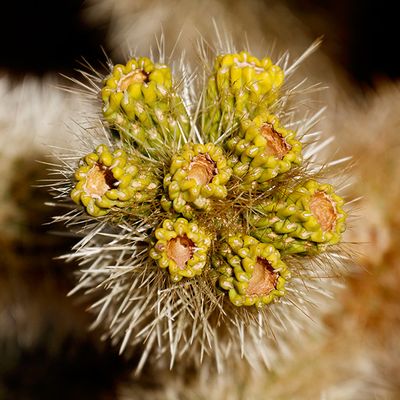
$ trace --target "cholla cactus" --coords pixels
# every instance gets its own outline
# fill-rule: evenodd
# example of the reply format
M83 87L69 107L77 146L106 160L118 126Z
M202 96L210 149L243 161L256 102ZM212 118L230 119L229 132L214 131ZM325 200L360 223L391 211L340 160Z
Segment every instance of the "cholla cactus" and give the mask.
M227 358L231 363L244 357L251 365L272 364L278 341L286 341L286 323L301 330L314 303L328 290L329 283L318 281L319 273L334 269L336 274L341 272L335 263L320 262L330 245L340 241L346 215L342 209L343 200L327 185L311 180L304 184L304 175L311 176L321 169L311 161L320 147L307 142L307 137L315 138L312 128L320 112L308 119L303 116L294 119L294 86L285 86L283 77L289 78L298 63L288 68L288 56L282 57L280 65L274 64L269 57L259 59L249 53L225 50L216 55L214 70L210 73L189 74L190 69L181 59L181 76L170 73L170 66L141 57L132 59L124 66L110 66L111 74L101 79L94 75L91 84L97 97L102 91L104 128L96 141L87 135L88 149L83 150L84 157L65 157L62 172L66 185L58 189L59 197L71 197L79 206L63 218L73 227L82 223L79 233L83 238L66 259L78 259L82 265L81 280L74 291L85 291L100 296L92 308L98 313L97 322L123 351L142 345L142 356L137 367L140 371L148 359L155 360L167 356L172 367L176 360L197 365L209 357L221 371ZM311 269L308 264L318 257L319 261ZM204 67L210 60L202 53ZM260 229L270 229L266 235L260 233Z

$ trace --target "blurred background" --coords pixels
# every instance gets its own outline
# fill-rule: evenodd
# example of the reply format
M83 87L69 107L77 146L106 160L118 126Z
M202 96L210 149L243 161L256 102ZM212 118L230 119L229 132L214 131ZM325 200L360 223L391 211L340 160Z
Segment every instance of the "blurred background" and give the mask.
M2 38L0 58L0 72L22 77L26 73L42 75L50 72L72 74L77 65L77 61L83 57L94 64L104 58L101 47L109 54L112 50L107 36L110 31L110 24L113 17L112 12L93 23L96 18L87 18L89 12L96 15L93 5L97 1L73 0L60 0L56 2L45 0L34 2L24 0L17 2L6 2L2 6L3 17L0 32ZM398 16L397 3L388 1L336 0L319 1L315 0L289 0L282 2L264 0L259 2L268 5L276 3L285 4L302 25L305 35L316 38L323 35L324 41L322 51L326 53L333 62L343 67L350 79L362 86L371 85L378 79L386 78L395 79L400 75L400 65L395 53L398 37L397 20ZM131 3L140 5L144 2L132 0ZM210 15L201 16L206 19L212 15L212 10L209 10ZM156 21L158 17L156 9L153 17ZM98 1L104 3L108 1Z
M363 196L366 200L358 214L359 231L349 239L367 242L365 255L359 258L359 270L348 279L348 291L341 295L337 313L326 317L326 325L332 336L293 365L304 369L312 355L327 359L316 366L326 377L316 386L312 373L291 378L303 381L292 394L275 392L270 398L289 399L395 399L400 398L400 382L399 351L395 337L400 325L398 285L400 281L399 258L395 243L399 235L400 222L395 204L400 200L398 184L400 180L399 157L400 62L397 53L399 39L397 3L386 1L337 0L237 1L220 0L208 1L106 0L16 1L1 5L0 44L0 154L3 175L0 186L0 399L116 399L123 392L126 399L153 398L145 391L156 382L148 377L134 380L134 391L123 389L134 379L130 375L133 360L123 359L109 343L101 341L101 331L87 331L92 319L84 299L65 296L75 284L73 272L79 267L55 259L67 252L76 241L62 226L48 225L52 216L64 211L43 205L52 200L45 188L37 187L36 183L47 176L46 167L36 161L46 159L46 145L69 142L70 134L67 125L77 110L86 108L56 86L67 84L61 74L79 78L77 71L83 58L96 68L101 68L107 53L116 62L123 62L127 51L117 45L125 37L131 48L147 46L162 25L168 39L175 40L185 20L196 20L206 37L213 15L222 20L229 34L240 36L245 28L256 37L276 39L278 44L300 54L315 38L323 37L323 43L315 59L311 59L310 79L329 83L333 94L325 100L330 106L324 125L328 135L333 132L338 135L343 155L356 154L356 174L362 183L354 186L354 197ZM227 399L265 398L253 392L253 396L217 397ZM358 384L340 391L342 384L353 380ZM171 383L160 382L160 393ZM368 338L360 345L360 336ZM354 366L348 359L358 360Z

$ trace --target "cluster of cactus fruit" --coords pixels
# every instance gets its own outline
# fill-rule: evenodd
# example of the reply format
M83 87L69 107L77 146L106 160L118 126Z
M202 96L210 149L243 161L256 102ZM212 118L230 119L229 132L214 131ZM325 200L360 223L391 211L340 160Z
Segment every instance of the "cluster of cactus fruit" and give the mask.
M340 241L345 227L346 214L343 208L343 201L330 186L300 174L303 163L302 145L295 131L285 128L273 111L284 80L284 71L267 57L260 60L246 52L218 56L206 86L202 108L194 120L189 111L190 107L179 95L179 87L174 83L170 68L144 57L131 59L126 65L116 65L104 80L101 92L103 115L109 130L111 146L102 144L81 160L76 172L71 198L95 219L107 217L111 225L115 216L129 222L140 218L148 220L148 261L169 275L171 282L186 281L205 274L215 277L213 290L223 296L235 306L263 307L285 295L285 286L291 277L290 255L310 256L319 254Z

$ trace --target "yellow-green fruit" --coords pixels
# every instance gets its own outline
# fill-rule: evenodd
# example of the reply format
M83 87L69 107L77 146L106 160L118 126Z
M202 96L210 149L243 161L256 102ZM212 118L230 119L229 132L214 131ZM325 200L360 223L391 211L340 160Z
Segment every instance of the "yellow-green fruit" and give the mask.
M334 193L332 186L327 184L320 184L314 180L309 180L288 193L285 198L271 198L255 208L255 213L249 217L249 223L253 227L252 235L266 243L271 243L277 248L287 253L296 253L315 254L326 250L327 246L339 243L346 227L345 222L347 214L343 209L344 200Z
M132 140L145 152L153 153L158 148L162 148L167 143L171 143L179 138L182 134L187 135L190 130L189 118L182 100L174 90L170 69L167 65L154 63L146 57L130 59L126 65L119 64L114 66L111 73L104 81L104 85L101 91L101 95L103 102L103 115L110 125L119 131L120 135L125 139Z
M118 149L112 152L106 145L103 144L98 146L94 152L87 155L81 160L78 168L75 173L76 184L71 192L71 197L74 202L84 206L88 214L97 217L107 214L111 208L116 207L122 208L152 200L154 198L158 184L152 173L145 169L138 158L132 156L128 156L124 150Z
M301 165L302 157L301 151L302 147L301 143L296 139L294 131L288 130L281 126L277 117L271 114L261 113L252 120L245 119L241 123L240 129L227 142L227 146L232 152L230 163L233 169L233 174L241 179L243 188L256 188L260 183L262 187L268 186L268 182L272 179L290 170L295 166Z
M279 251L271 244L261 243L253 237L244 235L230 236L225 243L221 247L218 256L214 257L213 263L219 274L218 284L221 289L228 292L230 301L237 306L250 306L254 305L261 307L274 301L285 294L285 282L290 278L290 274L285 263L281 260Z
M210 238L205 231L194 222L190 222L182 217L175 220L165 219L161 226L155 230L155 236L157 241L150 251L150 257L155 260L160 268L167 269L173 281L180 281L183 277L190 278L201 274L207 263L208 252L211 242Z
M167 194L162 199L161 204L166 211L172 208L177 212L182 214L189 219L193 217L193 213L195 209L207 209L210 205L211 199L224 199L227 195L227 191L226 184L230 178L232 172L228 164L222 148L211 143L204 144L199 144L187 143L180 152L172 157L169 173L164 177L164 187Z
M257 111L267 109L277 98L279 89L282 85L284 80L284 74L281 68L273 63L269 57L259 59L244 51L237 54L229 54L217 56L212 74L209 79L207 88L205 114L202 128L204 133L208 136L210 141L214 141L230 127L244 118L253 118Z

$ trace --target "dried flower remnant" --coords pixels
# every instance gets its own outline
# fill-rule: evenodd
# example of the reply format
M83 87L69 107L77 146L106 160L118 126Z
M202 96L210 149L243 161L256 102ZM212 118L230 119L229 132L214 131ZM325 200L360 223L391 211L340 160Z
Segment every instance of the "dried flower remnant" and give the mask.
M266 143L264 154L273 156L281 160L287 154L291 147L286 141L282 135L275 131L273 125L266 123L260 129L261 134L267 141L267 145Z
M93 198L101 198L106 192L114 187L119 182L114 177L110 169L102 164L95 164L89 171L87 174L85 183L83 188L85 193L89 196Z
M310 202L310 209L314 217L316 218L324 232L330 231L334 230L336 224L337 214L335 209L335 205L330 198L325 192L321 191L316 191L313 195Z
M182 270L184 269L188 261L192 258L194 251L195 243L187 237L187 234L182 236L178 236L175 238L171 239L167 242L166 251L167 257L175 262L178 268Z
M129 86L134 84L137 83L141 84L142 83L148 83L149 81L149 73L145 72L144 70L138 69L134 69L119 80L117 86L117 92L122 92L126 91L129 87Z
M279 275L273 269L270 263L266 259L259 257L257 257L252 277L250 278L248 286L246 290L246 295L254 295L259 296L268 295L272 290L276 289L277 280Z
M198 185L205 185L211 183L214 177L218 172L215 161L213 161L208 153L204 154L200 154L194 157L190 163L188 171L187 179L194 179Z

